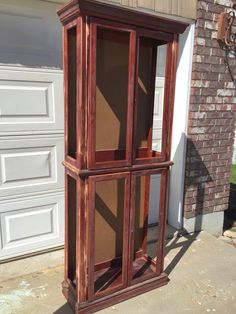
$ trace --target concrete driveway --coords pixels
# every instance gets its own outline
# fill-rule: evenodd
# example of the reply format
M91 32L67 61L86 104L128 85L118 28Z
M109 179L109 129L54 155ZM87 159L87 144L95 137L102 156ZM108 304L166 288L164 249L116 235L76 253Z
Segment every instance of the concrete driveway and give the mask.
M163 314L204 313L210 313L231 314L236 313L236 249L231 245L204 232L201 233L174 238L167 243L166 270L169 274L170 281L167 286L160 288L101 311L99 313L106 314L142 314L159 313ZM61 283L63 275L63 265L50 269L16 278L6 281L0 283L0 313L3 314L53 314L73 314L61 293Z

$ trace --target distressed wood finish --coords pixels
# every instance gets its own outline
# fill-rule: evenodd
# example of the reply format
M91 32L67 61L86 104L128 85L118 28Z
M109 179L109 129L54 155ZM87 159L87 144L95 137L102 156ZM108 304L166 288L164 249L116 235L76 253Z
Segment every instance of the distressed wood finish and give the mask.
M70 2L58 12L64 28L65 111L65 159L64 163L66 176L65 254L65 277L62 286L63 294L76 313L92 313L108 306L163 285L169 281L163 270L169 170L173 163L170 159L175 80L178 46L178 34L184 31L186 25L149 15L91 1L75 0ZM115 149L96 149L96 99L97 79L96 71L97 39L97 29L112 31L105 40L114 41L114 31L128 34L127 89L127 102L125 142L125 148L119 146ZM137 110L139 75L140 38L145 38L151 53L149 64L150 71L146 98L149 108L147 119L147 147L135 147L134 138L138 129ZM167 44L167 50L161 152L152 151L152 128L157 46ZM150 175L161 174L161 182L159 208L158 237L155 249L157 259L152 258L147 254L148 236L148 219L151 188ZM107 234L115 235L114 247L108 247L112 242L106 243L104 247L111 250L107 253L95 243L95 237L99 237L97 224L105 223L105 238ZM140 206L138 215L143 215L137 227L135 223L136 216L136 197L142 198L142 190L144 194L144 202ZM143 189L136 189L137 178L145 177ZM106 258L95 256L95 249L106 254ZM148 265L147 269L140 275L136 276L137 270ZM109 186L100 190L99 183L109 182ZM124 43L119 35L118 44ZM110 108L110 104L107 99L105 105ZM123 5L131 2L122 0ZM96 203L102 206L98 211ZM123 197L123 205L119 204ZM75 119L77 125L72 125ZM134 235L137 230L139 236ZM118 113L116 117L120 122ZM134 241L139 241L136 246ZM111 89L117 87L111 85ZM126 67L126 63L121 65Z

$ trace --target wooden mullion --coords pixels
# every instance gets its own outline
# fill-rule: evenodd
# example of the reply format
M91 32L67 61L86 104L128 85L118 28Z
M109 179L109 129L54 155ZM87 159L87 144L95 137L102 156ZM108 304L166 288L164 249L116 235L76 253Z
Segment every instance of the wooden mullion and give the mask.
M177 62L178 44L178 38L176 35L173 42L167 44L166 65L165 79L164 98L163 114L162 141L162 151L165 152L166 160L170 160L171 143L172 133L173 110L174 102L175 83L176 73Z
M64 79L64 133L65 131L64 141L65 159L67 158L68 152L68 36L67 27L63 27L63 36L64 50L63 59Z
M136 181L136 177L135 175L131 175L130 186L130 199L129 218L129 252L128 263L129 267L127 285L130 286L132 285L132 277L133 263L134 243L134 235L135 229L134 231L135 212L135 201Z
M87 261L86 257L87 249L87 226L88 226L86 222L87 218L86 201L86 189L85 191L86 184L85 180L78 179L77 196L78 201L77 206L77 229L76 227L77 232L76 241L77 245L76 256L77 274L76 278L77 284L76 288L77 290L77 300L80 302L85 302L87 297Z
M77 238L76 222L77 212L77 204L76 191L78 186L77 184L77 180L71 176L65 171L65 182L66 186L65 193L65 270L64 279L65 277L64 283L66 286L69 285L73 286L74 295L76 296L76 285L77 287L76 280L77 278L76 273L77 269L76 265L76 261L77 247L76 248ZM72 200L75 201L75 209L73 206L70 199L70 195L67 193L70 191L69 186L71 189L72 185L69 183L73 182L75 190L73 189L74 194L71 194L76 198ZM73 222L74 225L71 226L69 225ZM71 258L71 253L73 258Z
M69 258L68 254L69 250L68 248L69 228L68 210L69 212L68 199L69 195L68 194L68 176L66 172L65 173L65 211L65 229L64 252L65 256L64 261L64 277L65 283L68 279L69 267Z
M162 147L161 151L165 153L165 157L167 158L167 148L168 130L168 118L169 104L170 96L169 98L171 85L170 83L171 75L172 47L172 43L168 43L167 45L166 58L165 78L164 90L164 94L162 122Z
M133 123L134 111L133 107L135 87L135 75L136 47L136 33L133 31L130 32L129 51L129 59L128 80L128 99L127 113L126 134L126 156L127 164L130 165L132 164L132 153L133 149L132 145L133 141Z
M138 112L137 108L138 104L138 83L139 67L140 49L140 38L141 37L137 36L136 45L136 57L134 77L135 86L134 87L134 93L133 112L133 137L132 162L135 163L136 157L136 151L138 148L136 147L136 143L135 134L138 126L137 125L137 118Z
M88 254L87 252L88 258L87 264L88 270L88 285L87 289L88 293L88 301L91 301L95 299L94 290L94 274L95 268L94 270L95 262L94 254L95 240L95 181L96 177L90 177L88 181L88 194L89 198L88 203L88 224L89 228L88 233Z
M89 168L94 168L95 162L95 150L96 141L95 143L96 133L96 55L97 33L97 28L96 24L92 23L90 23L90 47L89 56L90 54L89 61L89 96L88 109L89 113L88 118L88 164Z
M81 149L82 139L84 138L83 129L84 131L83 122L83 115L82 110L83 112L82 103L82 97L83 82L78 78L82 77L82 50L81 52L82 44L81 37L80 35L82 31L81 18L80 16L77 20L76 29L76 66L77 70L76 75L76 137L77 141L76 146L76 156L78 168L82 169L81 168Z
M82 160L82 167L86 169L90 168L89 167L89 157L88 155L90 151L89 148L89 131L90 127L89 120L89 102L90 96L89 91L90 81L89 77L90 61L90 39L91 35L90 28L87 26L90 25L90 17L86 16L82 16L83 26L83 34L82 32L83 40L83 69L82 78L84 83L83 88L83 97L82 104L84 108L83 110L84 116L84 136L85 136L82 148L82 152L84 157Z
M78 169L85 169L87 165L87 156L86 152L87 148L87 119L86 121L87 113L87 80L88 58L87 53L88 45L87 40L88 36L86 24L86 19L84 16L80 16L77 20L77 69L78 67L77 76L77 108L78 106L77 115L77 143L78 147L77 149Z
M123 233L123 238L122 259L122 280L124 287L128 287L128 275L130 270L129 265L129 236L130 216L129 212L130 206L130 197L131 181L131 177L129 173L126 174L125 185L125 197L124 208Z
M168 125L168 130L167 147L166 154L167 160L170 160L171 156L171 149L172 131L173 123L174 103L175 96L176 76L177 67L178 51L179 42L178 44L179 35L175 34L171 49L172 49L171 58L171 68L170 87L169 96Z
M167 187L169 179L169 171L165 169L165 170L162 171L161 180L160 200L159 205L159 214L158 229L158 233L157 254L157 275L159 275L163 272L164 264L164 253L165 249L166 231L166 225L167 209L168 189Z
M145 180L144 205L143 222L143 237L142 248L143 252L146 252L147 244L148 225L148 223L149 208L150 196L150 176L145 176Z

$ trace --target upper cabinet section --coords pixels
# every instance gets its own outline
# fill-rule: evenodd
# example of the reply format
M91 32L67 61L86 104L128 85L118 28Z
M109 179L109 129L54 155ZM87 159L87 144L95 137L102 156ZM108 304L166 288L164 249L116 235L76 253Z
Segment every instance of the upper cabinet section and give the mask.
M64 59L65 81L65 120L66 162L80 171L84 169L105 169L140 166L165 162L170 162L170 153L176 68L178 48L178 34L186 28L185 24L151 16L90 1L72 1L58 12L64 24Z

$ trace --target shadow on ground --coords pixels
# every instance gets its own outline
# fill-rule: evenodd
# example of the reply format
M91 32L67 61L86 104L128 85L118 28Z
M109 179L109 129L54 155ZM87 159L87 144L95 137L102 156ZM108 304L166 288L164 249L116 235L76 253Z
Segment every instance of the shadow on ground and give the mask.
M65 303L64 305L54 312L52 313L55 314L73 314L73 312L71 308L68 303Z
M183 139L180 141L186 141L187 149L187 161L189 158L192 162L186 164L185 182L184 191L184 200L185 198L186 192L193 190L196 193L195 198L195 204L193 205L194 211L192 218L195 218L194 223L193 228L194 233L189 234L187 229L183 229L179 231L177 237L175 233L167 240L166 247L166 256L173 250L178 249L178 252L170 262L165 269L165 272L169 275L180 261L185 254L189 249L192 244L197 240L200 230L202 230L202 216L205 212L204 204L206 196L205 190L209 183L213 181L213 178L210 173L201 156L198 152L198 148L195 144L190 138L186 138L185 134L183 134ZM178 165L178 160L176 161L175 155L173 161ZM177 157L179 155L178 150L176 153ZM191 216L191 212L187 212ZM193 215L197 215L196 217Z
M231 229L232 227L236 227L236 184L232 183L230 185L229 208L227 209L224 213L224 230Z
M192 244L192 243L196 241L199 234L199 232L196 232L192 234L188 234L184 229L183 232L177 236L169 240L168 240L165 252L166 257L168 255L170 251L177 249L179 249L179 250L169 264L167 262L167 266L164 271L169 275L180 261Z

